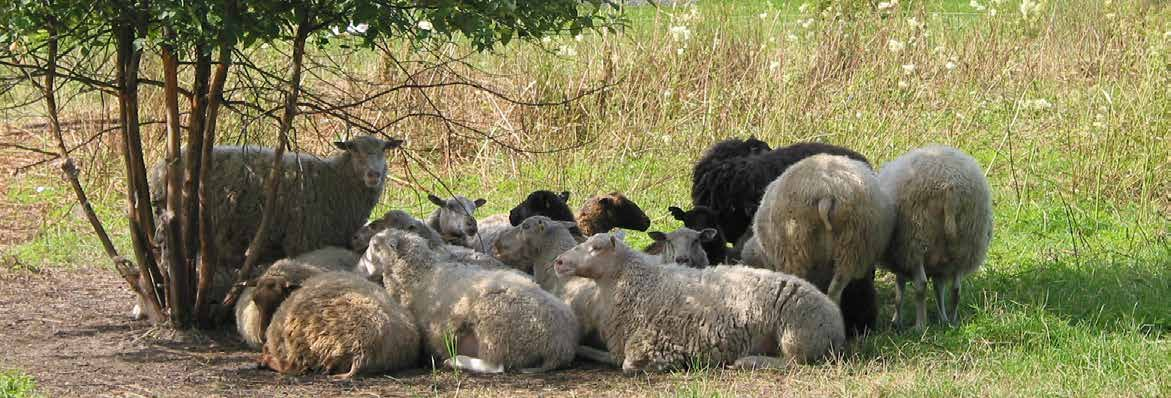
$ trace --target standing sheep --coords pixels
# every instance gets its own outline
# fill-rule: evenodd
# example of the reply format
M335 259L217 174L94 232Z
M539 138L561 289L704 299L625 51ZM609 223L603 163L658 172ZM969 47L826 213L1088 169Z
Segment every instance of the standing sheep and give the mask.
M578 325L571 310L565 303L540 288L536 283L516 272L501 270L490 270L460 263L443 261L422 238L401 231L387 230L374 237L362 261L379 262L385 269L383 280L387 290L414 314L420 325L425 345L433 357L445 358L445 363L454 367L482 373L497 373L518 368L523 372L541 372L565 367L573 360L578 339Z
M637 204L619 192L612 192L606 195L601 195L589 198L583 205L577 217L577 222L583 236L587 237L594 234L607 232L614 228L620 228L644 231L650 226L650 219Z
M689 211L685 211L678 207L672 206L667 208L674 218L683 222L685 227L689 228L696 231L701 231L708 228L712 228L717 231L716 235L713 239L703 242L702 246L707 255L709 264L723 264L730 263L735 259L729 257L729 252L727 246L728 242L723 233L719 231L718 216L713 210L704 206L698 206Z
M386 151L398 147L402 141L363 136L333 143L342 153L324 159L305 153L286 152L282 158L284 171L277 198L274 220L269 228L268 241L261 245L260 260L268 262L281 258L294 256L326 246L346 246L352 234L365 223L382 192L387 172ZM258 227L264 200L264 181L269 174L274 156L273 149L248 146L216 146L211 150L214 166L207 182L209 220L218 257L216 263L233 270L243 264L246 250ZM150 178L151 200L160 218L165 207L165 160L153 166ZM215 302L223 297L210 297Z
M895 228L883 262L884 267L896 275L896 307L894 323L903 323L904 285L909 280L913 281L916 294L916 328L923 328L926 316L926 278L931 277L934 286L940 318L944 322L958 323L959 295L963 280L967 275L979 270L985 260L993 229L993 219L990 188L979 164L970 156L955 148L939 145L933 145L911 151L883 166L878 178L883 188L895 201ZM945 287L951 282L951 301L945 300Z
M253 348L260 348L263 343L263 337L272 316L291 291L292 286L298 286L307 279L320 273L330 271L349 271L358 263L358 256L349 250L333 247L326 247L292 258L279 260L268 267L260 277L247 283L235 305L237 329L243 341Z
M477 234L478 230L477 222L475 218L475 210L486 204L486 200L481 198L474 201L462 196L455 196L448 200L444 200L434 195L429 194L428 199L438 207L427 219L427 225L437 232L442 237L444 241L450 244L467 247L474 247L470 239Z
M893 223L893 205L889 196L882 191L875 174L865 163L842 156L821 154L806 158L791 167L768 187L755 216L752 240L756 240L769 268L801 277L824 291L835 303L839 303L851 333L860 333L873 326L877 316L877 301L873 286L874 269L889 241ZM869 288L854 295L843 295L848 285Z
M708 257L702 245L716 239L717 229L709 228L697 231L684 227L668 233L653 231L648 233L654 242L643 249L647 254L659 255L661 263L672 263L695 268L702 268L709 265Z
M312 370L328 373L343 372L334 379L348 379L360 374L397 370L413 366L418 360L420 338L415 321L382 287L348 272L328 272L311 277L292 293L276 312L269 328L260 363L265 366L280 373L299 374Z
M831 300L807 282L786 274L738 266L723 266L701 269L647 264L641 254L631 249L611 234L598 234L560 256L553 262L558 275L586 277L595 281L598 291L596 305L606 308L599 327L610 353L625 371L669 369L700 361L716 364L734 363L738 367L784 367L788 362L807 363L820 360L843 346L845 337L841 314Z

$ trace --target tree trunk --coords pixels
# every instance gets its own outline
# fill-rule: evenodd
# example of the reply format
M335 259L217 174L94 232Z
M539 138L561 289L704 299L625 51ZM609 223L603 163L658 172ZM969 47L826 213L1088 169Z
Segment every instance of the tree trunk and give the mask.
M164 79L164 104L166 115L167 147L166 162L166 210L161 220L165 237L165 261L169 273L168 298L170 305L170 317L174 327L185 330L191 326L192 293L189 270L185 261L188 256L185 243L182 238L185 234L183 230L186 226L182 221L185 211L183 192L183 163L189 164L196 160L190 157L182 160L181 147L180 114L178 104L178 60L172 47L168 45L161 50Z
M304 52L308 34L311 28L307 9L299 9L298 22L293 43L292 62L288 90L284 101L283 112L278 133L278 144L274 152L274 160L264 186L265 197L260 224L245 253L245 261L224 303L227 308L233 306L238 296L243 281L247 279L255 265L260 259L260 254L268 235L275 213L277 198L283 176L283 156L288 144L288 135L297 112L297 103L299 95Z
M122 20L116 28L117 66L116 75L118 80L119 108L122 138L123 159L126 167L127 201L127 215L132 243L136 259L140 269L141 285L150 287L157 301L164 307L163 279L154 255L151 235L154 231L151 207L142 152L138 108L138 69L142 51L135 48L136 29L132 17Z
M134 264L118 253L102 223L96 214L78 178L78 170L70 156L61 131L58 106L56 102L55 82L58 57L58 34L56 20L50 16L47 20L47 32L49 36L47 47L46 72L42 89L48 114L50 131L55 139L60 157L63 176L69 182L86 217L102 245L105 252L114 264L115 268L145 305L142 310L153 323L161 323L166 319L153 289L145 289L138 281L134 271Z

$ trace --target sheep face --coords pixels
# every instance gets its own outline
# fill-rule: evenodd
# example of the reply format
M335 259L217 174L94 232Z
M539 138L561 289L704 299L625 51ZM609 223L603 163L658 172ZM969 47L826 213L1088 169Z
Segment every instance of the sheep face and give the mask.
M510 211L509 215L510 225L517 226L530 217L539 216L545 216L553 220L570 221L574 220L574 216L567 204L570 194L568 191L564 191L559 194L545 190L539 190L529 194L523 202L519 204Z
M540 251L554 241L559 230L563 229L567 232L571 227L576 227L576 223L569 221L556 221L544 216L535 216L526 219L519 225L508 229L499 236L493 245L493 255L502 262L509 263L525 262L539 255Z
M476 209L484 205L487 201L481 198L474 201L462 196L455 196L450 199L445 200L433 195L428 195L428 199L439 208L437 218L437 231L444 240L449 243L464 245L470 237L474 236L478 232L476 220L474 216Z
M650 223L650 219L640 207L633 201L618 192L612 192L609 194L598 198L597 203L599 209L605 217L611 221L612 227L642 231L648 230Z
M428 242L420 236L406 231L388 229L377 234L371 239L369 247L364 256L364 261L372 261L386 266L388 270L394 267L405 266L413 268L431 265L431 256L433 252Z
M261 319L260 326L261 331L267 330L273 316L280 304L299 286L280 276L266 276L257 279L254 284L254 289L252 299L258 310ZM260 336L262 343L265 336L263 332Z
M349 153L349 159L355 175L360 177L368 188L375 189L381 189L385 181L387 169L386 151L397 147L401 144L402 140L385 140L370 136L363 136L344 141L334 142L334 146Z
M620 251L629 250L621 240L609 233L603 233L594 235L572 249L558 256L554 262L554 268L557 274L561 277L577 276L592 279L604 279L609 278L619 271L623 260Z
M712 228L707 228L697 231L684 227L670 233L664 233L656 231L648 233L651 238L662 245L661 261L665 263L676 263L681 265L699 268L706 267L709 263L706 252L701 245L716 238L718 232Z

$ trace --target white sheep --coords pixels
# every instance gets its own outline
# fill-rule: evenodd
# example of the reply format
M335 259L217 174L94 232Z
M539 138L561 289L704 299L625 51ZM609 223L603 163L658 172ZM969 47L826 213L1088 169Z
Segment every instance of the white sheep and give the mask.
M444 241L450 244L467 247L474 247L470 239L478 233L478 227L474 211L486 204L486 200L481 198L473 200L457 195L448 200L444 200L434 195L429 194L428 199L439 208L431 213L426 222L429 227L438 232Z
M755 239L769 268L798 276L823 289L835 303L840 303L843 289L851 282L870 274L886 247L893 227L893 205L890 198L881 188L875 174L864 162L837 155L818 154L804 159L790 167L767 187L753 221L753 236L746 245Z
M309 371L321 371L325 373L346 372L333 377L337 379L348 379L363 373L375 373L411 367L418 361L420 338L416 323L409 313L380 286L349 272L327 272L309 278L289 296L273 316L272 323L266 332L266 339L260 363L278 372L290 374L299 374Z
M444 358L446 365L475 372L494 373L517 369L523 372L540 372L565 367L573 360L578 338L578 325L570 308L563 302L542 289L530 279L515 271L486 269L479 266L445 261L419 236L396 230L385 230L374 237L362 260L381 263L384 270L383 282L387 290L411 311L419 323L426 347L433 357Z
M671 263L698 268L709 266L709 258L703 245L716 239L719 233L713 228L706 228L700 231L683 227L669 233L655 231L647 232L654 242L645 248L644 252L659 256L662 263Z
M911 151L884 165L878 177L883 188L894 200L896 217L894 231L882 266L896 275L896 308L894 323L899 324L903 322L904 286L908 280L913 281L916 294L916 328L923 328L926 316L926 279L930 277L934 286L940 318L944 322L958 322L959 296L963 279L968 275L979 270L985 260L993 229L993 218L990 187L979 164L970 156L955 148L939 145L932 145ZM951 299L945 301L945 287L951 282Z
M553 261L561 254L577 245L578 241L573 231L577 226L576 221L556 221L544 216L532 216L525 219L518 225L506 231L495 241L493 253L498 259L512 267L532 269L535 281L544 289L561 298L572 308L579 325L581 341L584 347L578 347L578 355L600 362L617 365L604 350L605 346L598 334L597 321L604 316L600 312L605 308L594 304L597 293L596 284L590 279L575 277L559 278L553 268Z
M417 235L425 239L431 248L442 254L445 261L450 261L478 265L486 268L495 269L507 268L507 266L486 253L479 252L469 248L445 243L438 233L426 224L401 210L392 210L387 212L380 218L368 224L355 233L351 245L355 247L360 247L362 252L366 250L372 237L383 230L392 229L403 231ZM381 276L382 272L381 264L373 262L359 260L354 271L364 276Z
M261 349L264 335L272 316L291 291L292 287L299 285L307 279L323 272L334 271L347 271L353 269L359 260L358 256L350 250L334 247L327 247L303 254L294 258L280 260L267 267L261 276L247 283L235 305L236 326L242 340L252 348Z
M610 353L625 371L669 369L701 361L714 364L732 363L737 367L785 367L789 362L806 363L820 360L843 346L845 335L842 317L836 305L815 287L798 278L781 273L739 266L721 266L699 269L670 265L646 264L644 256L610 234L597 234L554 260L555 271L562 276L571 275L593 279L598 289L595 305L604 306L603 317L598 326Z

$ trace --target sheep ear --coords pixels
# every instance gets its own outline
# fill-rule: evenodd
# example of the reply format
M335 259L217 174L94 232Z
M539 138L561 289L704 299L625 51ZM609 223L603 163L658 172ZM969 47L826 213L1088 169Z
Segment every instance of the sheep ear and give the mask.
M617 239L618 239L615 235L611 235L609 241L610 245L609 249L613 249L616 248L618 242Z
M613 199L610 197L604 197L600 199L599 199L598 203L604 208L608 208L613 206Z
M403 142L403 140L391 138L387 140L383 140L383 150L387 150L394 149L400 147Z
M568 202L570 198L570 192L568 191L563 191L558 195L560 199L564 202L568 203Z
M670 206L668 209L674 218L680 221L684 221L685 212L680 208L675 206Z
M351 147L350 148L350 143L347 141L336 141L332 144L337 148L344 151L349 151Z
M663 232L657 231L650 231L652 232L648 232L648 235L652 240L662 242L660 241L664 241L668 238L667 237Z
M717 230L713 228L706 228L700 231L700 238L701 242L709 242L716 238Z
M479 199L474 200L475 208L479 208L485 205L487 201L488 200L481 198L477 198Z
M446 206L446 202L442 199L432 194L428 194L428 200L432 202L434 204L438 206L442 207Z

